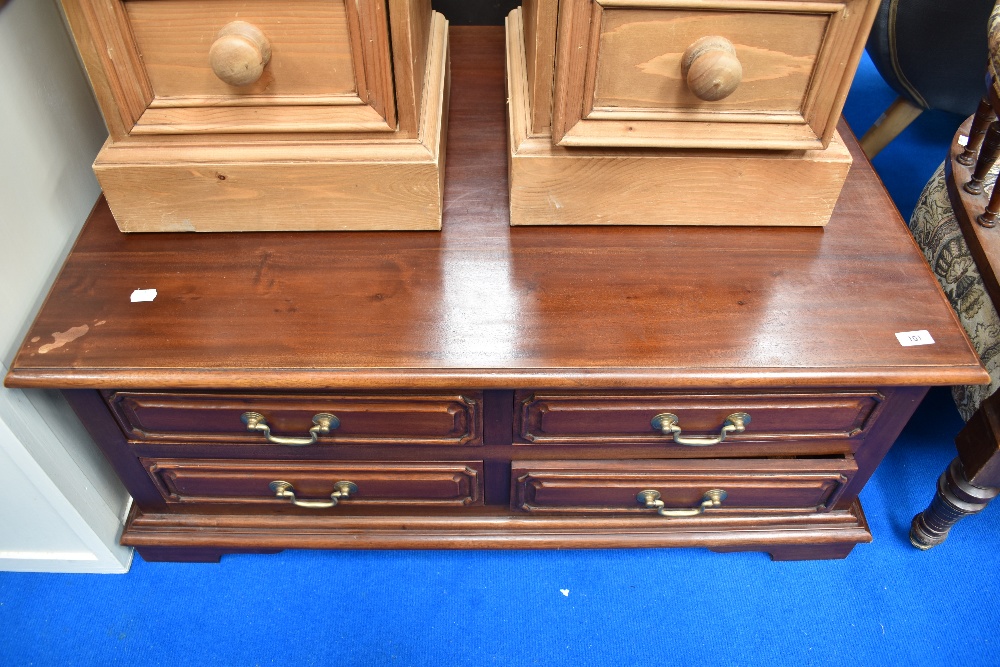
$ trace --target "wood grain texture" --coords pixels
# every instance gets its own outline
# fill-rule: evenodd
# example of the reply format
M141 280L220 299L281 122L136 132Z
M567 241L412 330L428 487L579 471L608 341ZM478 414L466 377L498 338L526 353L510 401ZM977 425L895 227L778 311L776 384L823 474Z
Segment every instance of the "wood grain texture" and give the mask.
M447 22L435 13L418 139L405 140L388 137L383 141L288 144L284 142L255 142L238 135L201 145L108 143L93 166L121 231L131 232L197 231L408 230L440 230L442 210L444 155L449 84ZM269 109L278 118L289 109ZM220 113L241 111L232 108L216 110Z
M853 158L839 137L823 151L741 151L645 149L570 149L552 145L551 137L531 132L531 117L517 10L508 19L508 69L510 146L511 225L691 225L820 226L828 223ZM726 197L720 196L720 184L725 184Z
M128 25L128 17L119 0L64 0L62 4L104 118L108 126L111 139L117 141L126 137L153 98L152 86L145 73Z
M748 460L744 459L665 461L552 461L512 462L512 510L534 513L625 513L650 515L652 520L669 523L676 518L661 517L638 502L637 495L646 489L658 491L667 509L696 509L709 489L723 489L727 494L720 508L711 510L697 519L710 518L723 513L767 508L788 511L798 510L813 513L830 509L842 493L848 480L858 470L852 458L836 460Z
M134 505L142 505L148 512L166 508L164 499L137 458L125 445L125 438L114 419L109 419L110 414L107 405L99 392L90 390L64 390L63 395L89 434L100 446L103 453L134 500Z
M400 136L416 137L420 129L422 102L424 91L426 69L432 30L432 14L430 0L389 0L389 12L392 59L392 74L395 84L395 89L398 130Z
M515 428L520 442L536 444L596 445L645 443L659 445L668 450L681 447L650 424L654 416L667 412L677 415L684 436L710 437L718 435L728 415L743 411L752 417L744 432L727 437L724 443L700 450L706 455L736 444L799 440L864 438L872 416L885 398L876 391L867 392L787 393L746 395L708 392L698 395L679 393L644 392L635 394L518 392Z
M721 515L672 520L666 525L655 516L573 517L511 516L506 508L485 508L475 514L466 509L438 516L338 516L326 517L293 515L249 516L213 514L177 514L134 512L122 543L138 547L182 547L192 549L282 549L293 543L297 548L314 549L374 548L379 549L507 549L671 547L708 547L714 550L765 550L804 546L814 559L831 551L843 558L843 545L872 541L859 504L855 502L849 509L813 514L779 512L761 513L751 518Z
M114 142L126 141L132 134L230 134L343 133L345 142L357 140L357 133L378 132L392 133L394 139L411 140L419 137L432 17L429 0L378 0L295 0L276 5L264 0L216 0L207 3L190 0L66 0L64 5ZM268 36L273 55L257 82L235 87L219 80L210 67L209 51L221 27L237 19L253 23ZM394 75L400 77L401 90L395 91Z
M294 106L263 104L259 106L227 106L185 107L152 105L144 112L130 132L130 136L176 134L225 134L268 133L391 132L396 128L387 124L386 119L370 106L360 104L356 96L331 100L322 100L316 105L307 104L312 100L283 99L299 103Z
M292 462L213 459L142 460L167 503L196 505L223 503L233 505L264 505L272 512L299 511L309 515L319 513L350 514L354 508L396 506L411 507L444 506L462 507L483 504L482 485L483 470L481 462L442 463L412 462L389 464L382 462L296 463ZM301 500L329 500L337 481L348 481L356 484L358 490L334 507L327 509L295 508L288 499L278 498L268 485L273 481L287 481L293 485L295 496Z
M989 380L943 294L884 189L842 125L856 158L829 226L822 229L708 228L510 228L507 204L502 32L487 27L456 31L455 86L443 232L437 234L121 235L105 205L97 207L13 363L7 385L123 389L257 389L312 391L475 387L479 389L654 389L854 387L975 383ZM929 329L937 344L902 348L895 332ZM87 334L41 355L57 333L87 324ZM136 288L158 288L159 296L152 303L129 303L129 294Z
M833 139L836 123L879 2L872 0L849 0L842 2L765 0L756 2L721 0L695 3L678 0L570 0L559 5L558 65L555 71L552 136L560 146L713 148L801 150L826 148ZM724 100L705 102L689 91L680 67L683 53L693 43L712 34L730 39L743 66L743 84ZM530 57L548 59L534 50Z
M800 115L829 17L815 14L760 14L721 11L703 12L676 10L623 10L605 10L598 43L599 62L595 72L596 86L591 104L594 108L609 108L620 113L644 109L704 110L707 114L744 113L752 116L764 113ZM686 48L699 39L713 35L724 35L733 45L744 71L743 81L730 96L714 102L704 102L696 97L683 78L681 58Z
M263 434L248 431L240 416L247 411L262 413L275 436L307 437L314 415L321 413L333 414L338 420L338 425L320 438L315 448L364 444L395 445L475 445L481 443L482 423L482 394L470 391L465 395L312 395L308 396L280 395L172 394L118 392L107 394L107 401L127 436L133 441L262 445L265 441ZM287 451L287 447L277 445L271 448L278 454Z
M16 358L8 385L61 387L137 501L122 539L158 559L214 560L223 552L308 548L546 548L671 546L766 550L776 559L841 558L871 537L856 497L930 385L987 379L929 269L846 127L840 126L856 159L831 223L824 229L732 228L510 228L506 196L501 34L495 30L457 30L456 89L444 228L440 234L339 234L121 235L104 205L95 209ZM341 413L343 446L278 447L251 439L235 422L248 406L262 410L280 435L297 435L320 409ZM667 446L649 430L652 413L675 411L687 435L714 432L731 409L754 414L747 432L714 449ZM636 508L635 494L648 483L679 507L696 504L709 485L727 487L730 506L695 517L668 519ZM301 499L321 501L343 480L358 484L358 495L327 509L294 507L267 487L278 478L292 483ZM893 334L921 328L931 330L936 345L903 349ZM154 302L130 303L129 293L139 287L159 290ZM331 150L303 144L297 152Z
M193 96L212 97L215 104L225 104L232 98L249 94L264 97L357 94L352 48L344 0L296 0L276 4L268 0L214 0L208 3L197 0L128 0L125 4L133 37L157 98L187 98ZM216 76L209 64L209 51L220 29L234 20L248 22L265 34L272 47L272 58L260 80L248 86L230 86Z
M532 110L530 134L550 134L551 123L552 103L558 4L547 0L524 0L521 10L523 18L529 105Z

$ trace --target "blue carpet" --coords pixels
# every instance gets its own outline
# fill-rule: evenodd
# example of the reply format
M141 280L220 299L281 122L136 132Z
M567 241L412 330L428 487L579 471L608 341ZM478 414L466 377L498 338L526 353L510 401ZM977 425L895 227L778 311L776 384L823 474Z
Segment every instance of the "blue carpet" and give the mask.
M773 563L763 554L715 554L700 550L628 550L540 552L286 552L272 556L229 556L220 565L150 564L138 558L126 576L0 574L0 662L5 665L134 664L167 665L530 665L534 664L671 665L828 665L833 664L1000 665L1000 606L996 570L1000 571L1000 505L961 523L943 547L919 553L907 543L909 520L930 500L936 478L954 455L952 439L962 425L946 391L934 389L861 496L876 542L858 546L845 561ZM941 159L959 118L931 112L922 117L876 159L876 165L900 208L908 216L922 186ZM846 116L860 134L894 98L866 59L848 102Z

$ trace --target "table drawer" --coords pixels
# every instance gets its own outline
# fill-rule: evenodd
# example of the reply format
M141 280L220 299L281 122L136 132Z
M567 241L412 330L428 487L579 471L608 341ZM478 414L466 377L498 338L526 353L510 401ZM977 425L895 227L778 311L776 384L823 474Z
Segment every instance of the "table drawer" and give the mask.
M518 412L515 419L516 441L520 444L551 445L656 445L674 449L690 446L703 446L717 441L732 415L748 415L742 431L728 429L724 440L712 446L712 451L737 445L811 441L842 441L849 450L849 440L863 438L874 422L883 400L882 395L875 391L845 392L733 394L721 393L687 394L675 393L597 394L523 393L517 395ZM664 414L676 417L672 428L666 425Z
M380 0L160 0L63 0L72 16L82 14L98 51L114 49L104 67L120 106L136 112L129 134L243 133L248 132L344 132L392 131L396 130L391 61L385 3Z
M143 442L165 441L216 444L295 446L363 445L380 444L407 445L481 445L481 417L482 393L391 395L262 395L242 394L113 392L105 397L126 436L132 441ZM256 428L251 430L247 413L259 415ZM325 433L320 427L321 415L330 415ZM315 444L312 437L311 429L316 432Z
M813 512L829 509L834 505L857 469L852 457L837 459L766 459L639 461L512 461L512 509L526 512L647 513L658 515L661 502L664 515L696 516L702 513L751 511L759 509ZM701 512L702 505L713 491L722 491L716 497L717 505Z
M276 507L299 505L307 509L322 509L353 506L451 506L482 505L483 465L481 461L437 463L406 462L396 463L370 462L305 463L206 459L140 459L168 503L213 503L270 505Z
M565 0L560 3L552 138L563 146L639 146L735 148L816 149L828 146L877 6L877 0L699 0Z

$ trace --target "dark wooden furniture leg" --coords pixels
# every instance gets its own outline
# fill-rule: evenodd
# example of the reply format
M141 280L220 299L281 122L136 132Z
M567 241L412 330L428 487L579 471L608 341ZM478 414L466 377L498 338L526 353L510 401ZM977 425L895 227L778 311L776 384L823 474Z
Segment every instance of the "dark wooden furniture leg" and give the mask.
M943 542L947 537L949 531L962 517L980 512L1000 491L1000 451L1000 399L995 393L983 403L956 438L957 456L939 479L936 494L928 508L914 518L911 525L910 542L919 549L926 550Z

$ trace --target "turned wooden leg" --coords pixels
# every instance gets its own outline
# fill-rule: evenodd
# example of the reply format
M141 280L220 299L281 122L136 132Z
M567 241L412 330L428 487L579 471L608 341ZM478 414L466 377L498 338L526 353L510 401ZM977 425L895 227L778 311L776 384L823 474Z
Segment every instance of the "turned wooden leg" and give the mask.
M992 228L996 226L997 220L1000 215L1000 189L995 186L991 196L990 200L983 213L977 216L977 223L982 226L988 228Z
M868 158L872 159L889 143L921 114L925 110L902 97L898 97L890 106L873 124L861 139L860 144L863 151Z
M966 192L975 195L979 195L983 193L985 178L1000 154L1000 123L994 121L988 127L973 174L969 182L963 186Z
M912 520L910 535L910 542L918 548L926 550L944 541L950 529L963 517L980 512L995 497L1000 493L1000 483L1000 397L999 392L992 395L983 402L956 438L955 442L958 455L938 480L937 491L929 507Z
M968 142L962 154L955 159L964 166L973 166L985 136L987 128L992 121L996 120L996 115L990 103L988 96L984 96L979 104L969 133Z
M937 491L930 505L922 513L915 516L911 524L910 541L916 547L923 551L944 542L951 528L963 517L981 512L1000 490L975 486L968 481L960 459L956 457L938 480Z

